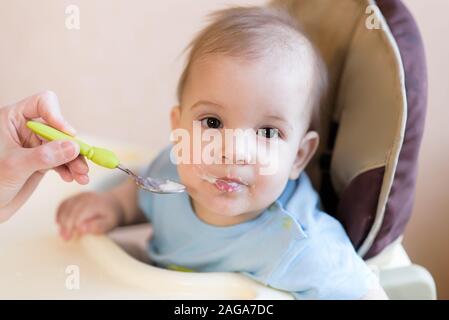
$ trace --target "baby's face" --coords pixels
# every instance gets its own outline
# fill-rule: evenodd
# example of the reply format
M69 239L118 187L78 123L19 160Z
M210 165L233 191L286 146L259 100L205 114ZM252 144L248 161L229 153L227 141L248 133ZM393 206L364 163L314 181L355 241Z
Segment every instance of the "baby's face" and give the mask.
M193 161L193 152L210 153L212 139L221 138L222 144L221 153L212 153L215 163L206 163L202 157L200 163L180 163L177 167L181 181L186 187L193 201L195 211L204 213L209 221L219 225L227 225L241 222L257 216L280 196L288 180L297 178L313 154L318 143L318 135L314 132L306 133L309 122L307 111L310 107L309 90L311 70L303 61L302 65L289 65L274 56L251 61L222 56L210 56L200 62L195 62L190 71L189 79L184 89L182 106L173 108L172 113L172 129L185 129L190 135L190 160ZM242 129L254 133L244 144L238 134L231 139L232 146L226 145L225 129ZM210 134L211 140L195 144L194 139L198 139L194 131L194 126Z

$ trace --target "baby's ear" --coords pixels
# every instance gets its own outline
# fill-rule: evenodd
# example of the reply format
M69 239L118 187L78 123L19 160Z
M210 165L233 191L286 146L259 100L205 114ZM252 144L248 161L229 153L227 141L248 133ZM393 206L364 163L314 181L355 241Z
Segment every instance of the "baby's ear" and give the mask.
M180 118L180 112L181 114L180 106L175 106L173 107L172 108L170 114L171 130L175 130L175 129L179 128Z
M305 135L300 143L292 169L289 178L293 180L298 178L301 173L304 169L315 153L318 147L319 141L319 136L317 132L313 131L308 131Z

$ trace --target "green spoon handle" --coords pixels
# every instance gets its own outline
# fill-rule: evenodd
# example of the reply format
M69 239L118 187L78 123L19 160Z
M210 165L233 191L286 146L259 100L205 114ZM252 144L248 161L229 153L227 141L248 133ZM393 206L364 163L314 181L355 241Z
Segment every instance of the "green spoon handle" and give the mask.
M27 127L40 136L50 141L57 140L70 140L76 142L80 147L80 153L88 159L97 164L103 167L113 169L117 167L121 163L117 157L112 151L102 148L92 146L74 137L69 135L49 126L39 122L33 121L27 121Z

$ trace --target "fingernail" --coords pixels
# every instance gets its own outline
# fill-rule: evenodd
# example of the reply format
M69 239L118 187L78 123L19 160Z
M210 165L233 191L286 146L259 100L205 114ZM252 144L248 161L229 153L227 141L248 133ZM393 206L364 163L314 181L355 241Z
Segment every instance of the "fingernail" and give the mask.
M81 177L80 175L80 178L81 182L80 180L79 184L84 185L88 184L89 182L89 177L86 175L82 175Z
M65 158L70 159L74 157L75 155L76 150L76 146L74 142L70 141L64 141L61 143L61 147L63 151L63 153Z

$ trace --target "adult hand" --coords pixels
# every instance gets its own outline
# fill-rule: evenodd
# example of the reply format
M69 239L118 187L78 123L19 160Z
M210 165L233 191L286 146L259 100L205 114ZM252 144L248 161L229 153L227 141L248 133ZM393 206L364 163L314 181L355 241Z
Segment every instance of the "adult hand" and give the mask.
M75 135L75 130L66 122L61 114L57 96L50 90L27 98L13 105L0 108L0 222L8 220L29 197L35 189L46 172L50 169L56 170L64 181L69 182L75 180L81 184L89 183L88 168L85 158L79 155L79 146L71 141L58 141L46 142L30 130L26 125L27 120L39 120L71 135Z

